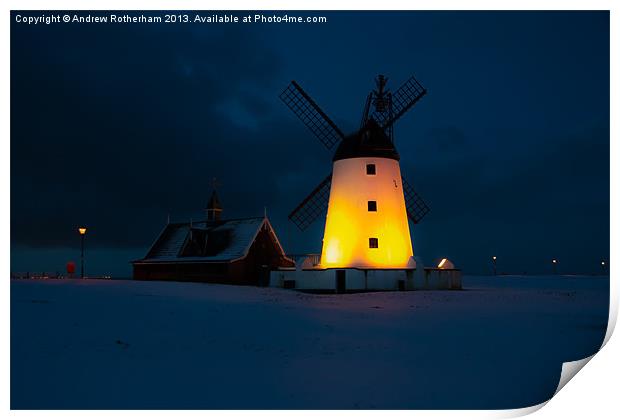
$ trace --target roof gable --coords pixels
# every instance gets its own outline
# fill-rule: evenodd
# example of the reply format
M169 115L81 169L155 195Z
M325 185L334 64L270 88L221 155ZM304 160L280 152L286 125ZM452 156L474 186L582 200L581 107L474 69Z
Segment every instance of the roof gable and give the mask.
M273 233L273 229L267 219L263 217L258 218L236 219L214 222L180 223L168 224L147 254L140 262L147 262L216 261L231 261L245 257L263 225L266 224ZM276 237L277 247L284 253Z

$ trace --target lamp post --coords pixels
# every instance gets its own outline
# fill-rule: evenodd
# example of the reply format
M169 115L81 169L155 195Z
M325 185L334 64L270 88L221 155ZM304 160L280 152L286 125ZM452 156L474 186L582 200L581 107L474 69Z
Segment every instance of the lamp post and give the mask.
M558 263L557 259L553 259L552 261L553 267L553 273L554 275L557 274L557 263Z
M497 274L497 257L495 256L492 257L493 263L493 271L495 277Z
M607 270L606 270L607 268L605 260L602 260L601 262L601 266L603 273L604 274L605 274Z
M81 277L83 280L84 276L84 239L86 232L87 229L84 227L79 227L78 229L81 239Z

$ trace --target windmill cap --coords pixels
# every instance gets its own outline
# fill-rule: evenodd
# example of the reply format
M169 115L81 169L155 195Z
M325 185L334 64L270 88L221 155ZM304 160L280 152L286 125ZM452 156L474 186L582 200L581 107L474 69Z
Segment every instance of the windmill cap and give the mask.
M400 157L392 142L385 132L374 119L370 118L364 127L358 131L344 138L340 143L334 155L333 161L352 158L365 157L379 157L393 159L398 161Z

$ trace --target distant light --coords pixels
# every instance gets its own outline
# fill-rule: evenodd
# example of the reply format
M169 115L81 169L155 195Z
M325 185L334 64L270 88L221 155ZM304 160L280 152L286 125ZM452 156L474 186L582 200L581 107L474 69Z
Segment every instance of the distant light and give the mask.
M552 261L553 264L556 264L557 262L556 258L555 260L554 258Z
M446 263L447 259L445 258L444 257L438 265L438 268L442 268L442 266Z
M493 256L492 259L495 260L498 258L495 256Z
M84 235L86 233L87 229L83 227L81 227L77 230L79 230L80 235Z
M605 265L605 261L602 261L601 264L602 265L604 266Z

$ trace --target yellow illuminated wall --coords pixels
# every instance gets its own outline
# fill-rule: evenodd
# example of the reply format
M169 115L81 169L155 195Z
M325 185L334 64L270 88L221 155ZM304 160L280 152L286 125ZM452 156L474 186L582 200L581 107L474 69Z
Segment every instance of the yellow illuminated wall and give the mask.
M334 161L332 180L323 243L320 267L326 268L406 268L412 253L412 248L402 186L402 181L398 161L385 158L353 158ZM368 211L368 201L377 201L377 212ZM367 164L375 164L376 175L367 175ZM369 238L377 238L378 248L370 248Z

